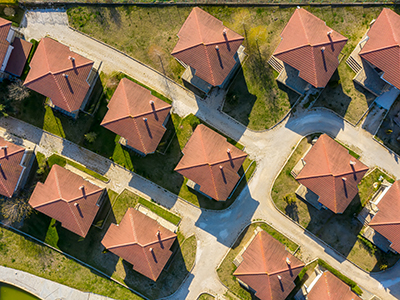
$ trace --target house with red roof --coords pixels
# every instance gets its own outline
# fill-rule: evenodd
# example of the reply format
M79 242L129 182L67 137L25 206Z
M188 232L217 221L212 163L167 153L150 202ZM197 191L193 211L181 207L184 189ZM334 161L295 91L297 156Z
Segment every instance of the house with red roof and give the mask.
M183 80L195 87L202 92L206 94L214 87L224 88L234 72L240 64L240 60L244 55L242 43L244 39L241 35L224 26L221 21L196 6L191 12L178 33L179 40L171 53L186 69L182 77Z
M317 275L307 287L307 281L300 292L303 296L301 299L313 300L338 300L336 299L345 300L362 300L359 296L351 290L350 286L349 286L337 277L330 272L326 270L323 271L319 269L319 266L317 266L316 270L318 269ZM296 299L300 299L299 297Z
M358 185L361 180L368 170L367 166L349 154L348 150L326 134L320 136L315 144L301 161L302 167L295 178L299 183L317 195L319 204L335 213L343 213L358 192Z
M15 31L12 27L12 22L2 18L0 18L0 72L3 74L8 73L17 77L21 76L23 70L31 49L32 48L32 44L16 36Z
M134 270L155 281L157 280L172 254L171 247L178 236L162 226L155 220L140 212L133 208L129 208L119 224L111 224L102 241L105 248L117 255L132 265Z
M152 95L149 90L124 77L120 82L115 92L108 105L108 110L101 124L101 125L122 137L118 140L121 144L130 148L142 155L154 153L166 130L166 124L170 115L171 105Z
M386 189L384 189L376 199L372 198L371 202L373 209L368 211L370 218L364 233L364 236L384 251L390 250L396 253L400 253L400 180L398 180ZM380 241L383 237L387 241ZM373 234L369 233L372 228ZM365 236L366 233L369 236Z
M23 187L27 178L29 174L30 169L32 165L34 156L32 150L29 150L10 142L6 141L4 138L0 137L0 194L7 197L11 198L19 189Z
M80 109L83 109L88 99L88 93L90 86L95 82L91 82L95 71L92 69L94 62L70 50L68 46L62 44L50 38L46 37L42 38L30 63L30 70L24 84L27 87L49 98L49 105L65 114L76 118Z
M189 179L187 185L209 197L218 201L224 201L228 199L240 178L238 172L247 156L246 153L231 144L227 142L226 138L201 123L196 128L193 134L182 151L184 155L174 170Z
M99 187L86 180L80 176L58 165L53 165L44 183L38 182L30 198L29 203L34 209L52 218L61 223L62 227L67 229L82 237L86 236L103 202L103 197L105 189Z
M326 25L326 23L303 8L297 8L281 33L281 41L269 61L270 65L280 73L277 80L284 84L296 92L302 94L308 89L310 85L316 88L323 88L326 86L339 64L339 56L348 39Z
M295 287L294 281L303 268L305 264L288 252L283 244L282 244L262 229L256 235L249 245L242 254L242 261L233 274L242 286L255 293L256 297L262 300L284 300Z

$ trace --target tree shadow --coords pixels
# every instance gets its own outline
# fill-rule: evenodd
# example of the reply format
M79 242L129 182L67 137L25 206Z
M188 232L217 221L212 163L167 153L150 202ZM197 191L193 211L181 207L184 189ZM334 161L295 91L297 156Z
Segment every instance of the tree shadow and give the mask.
M400 114L400 97L398 97L387 114L381 125L378 130L376 135L384 144L386 146L391 149L399 155L400 155L400 141L396 139L400 136L400 126L394 121L397 115Z

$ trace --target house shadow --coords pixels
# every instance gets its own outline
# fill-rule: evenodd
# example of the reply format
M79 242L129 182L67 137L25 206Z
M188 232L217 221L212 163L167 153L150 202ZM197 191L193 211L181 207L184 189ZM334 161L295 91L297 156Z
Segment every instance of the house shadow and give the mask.
M177 238L171 248L172 254L156 281L154 281L138 272L133 269L133 265L126 261L122 260L123 269L125 274L124 283L131 288L151 299L157 299L170 296L178 290L178 289L185 280L190 283L193 279L193 275L190 274L190 270L188 270L182 253L181 243L180 243Z
M195 223L195 226L209 233L215 237L217 241L229 247L234 242L235 236L232 236L227 228L232 222L232 220L239 224L246 224L250 223L255 212L260 203L251 196L248 186L245 186L240 194L237 198L232 206L222 211L215 211L202 209L201 214Z

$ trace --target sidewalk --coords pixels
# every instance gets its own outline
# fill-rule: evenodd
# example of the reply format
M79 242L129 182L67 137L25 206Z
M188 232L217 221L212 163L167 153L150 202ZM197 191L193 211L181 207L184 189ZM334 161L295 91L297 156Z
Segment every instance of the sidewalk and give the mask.
M82 292L73 288L33 275L29 273L14 269L0 266L0 281L16 286L33 294L41 299L52 300L112 300L112 298L86 292Z

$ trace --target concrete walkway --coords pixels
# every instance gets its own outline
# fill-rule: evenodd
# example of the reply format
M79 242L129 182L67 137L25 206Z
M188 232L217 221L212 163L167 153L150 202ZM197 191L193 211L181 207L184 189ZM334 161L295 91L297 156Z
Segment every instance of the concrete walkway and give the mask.
M21 288L42 299L49 300L109 300L113 300L111 298L91 293L83 292L55 282L22 271L0 266L0 282L4 282Z
M283 122L272 130L263 132L252 132L217 110L216 105L221 102L223 94L218 91L205 101L199 99L190 92L157 72L137 61L107 46L68 28L65 12L37 11L27 13L26 26L23 30L27 38L41 38L47 34L90 58L103 61L103 71L108 72L116 70L122 71L174 100L173 105L174 111L182 116L192 112L213 126L243 144L251 157L257 160L258 166L253 179L230 208L223 211L210 211L199 209L177 198L177 196L98 155L53 135L43 132L39 129L14 119L0 119L1 134L12 133L38 145L37 150L48 155L57 152L92 168L110 179L108 186L118 192L128 188L146 194L171 210L183 216L181 228L184 234L195 234L198 241L195 266L189 277L178 291L169 299L196 299L201 292L206 291L221 295L227 290L219 281L215 269L221 261L240 232L252 219L263 219L300 245L303 256L306 260L318 257L323 259L363 287L375 293L383 299L394 299L400 296L400 264L383 273L370 275L358 268L284 216L274 208L270 195L273 182L293 148L303 136L317 130L335 136L344 143L355 148L368 167L379 166L400 179L399 157L372 140L371 135L359 128L353 127L331 112L324 110L314 110L287 117Z

